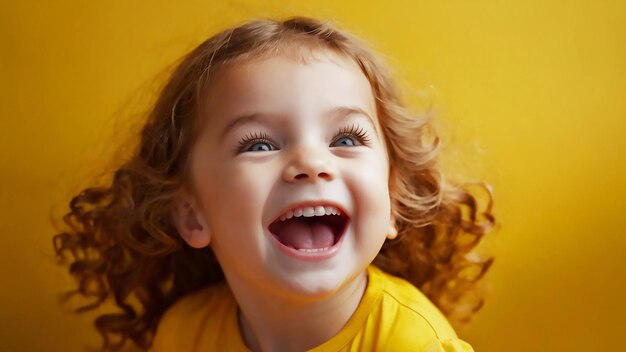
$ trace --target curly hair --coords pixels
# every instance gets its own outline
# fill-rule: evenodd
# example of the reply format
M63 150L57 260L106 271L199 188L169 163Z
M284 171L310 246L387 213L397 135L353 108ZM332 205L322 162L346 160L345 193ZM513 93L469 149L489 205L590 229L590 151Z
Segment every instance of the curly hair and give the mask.
M163 88L141 131L138 145L130 158L119 166L105 186L95 186L84 189L70 201L70 212L63 216L64 229L54 236L53 244L60 263L69 266L69 272L77 279L77 288L69 294L86 297L90 302L76 310L81 312L92 310L113 298L117 312L99 315L95 320L95 326L102 336L104 350L119 350L129 338L140 348L150 348L160 318L176 300L193 290L225 280L221 268L210 248L194 249L182 240L171 217L175 196L189 181L189 153L200 129L199 109L202 97L216 72L235 61L275 55L295 55L304 60L318 50L328 50L351 59L358 64L371 85L390 160L390 192L398 233L397 238L384 244L374 263L385 271L408 280L426 294L455 326L466 323L483 304L478 282L493 262L493 258L483 258L475 252L476 247L495 222L491 209L492 197L488 187L488 204L480 211L477 197L464 185L456 185L444 179L437 165L439 140L429 123L429 114L414 116L403 104L390 74L380 58L358 38L325 22L297 16L283 21L257 20L226 30L206 40L182 59Z

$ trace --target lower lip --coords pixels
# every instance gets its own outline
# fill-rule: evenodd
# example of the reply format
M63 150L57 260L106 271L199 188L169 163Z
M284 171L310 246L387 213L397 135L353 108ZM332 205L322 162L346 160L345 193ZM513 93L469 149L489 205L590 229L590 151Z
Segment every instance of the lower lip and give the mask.
M288 256L299 260L311 262L318 262L326 260L334 256L338 251L342 243L348 228L348 224L346 224L344 231L340 236L339 240L334 245L323 251L313 252L308 252L300 251L296 249L286 246L277 239L274 235L270 233L273 243L277 246L279 250Z

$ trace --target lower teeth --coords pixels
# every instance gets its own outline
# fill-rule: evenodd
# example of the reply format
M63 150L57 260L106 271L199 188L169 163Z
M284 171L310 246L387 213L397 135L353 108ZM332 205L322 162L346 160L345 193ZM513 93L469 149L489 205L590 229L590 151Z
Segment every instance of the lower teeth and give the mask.
M320 248L304 249L306 248L296 249L299 251L307 253L312 253L324 251L328 250L331 247L323 247L325 248Z

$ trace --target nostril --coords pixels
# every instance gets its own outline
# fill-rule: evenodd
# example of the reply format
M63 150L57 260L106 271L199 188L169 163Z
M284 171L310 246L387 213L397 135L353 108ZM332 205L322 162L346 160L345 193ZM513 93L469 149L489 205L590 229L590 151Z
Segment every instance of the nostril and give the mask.
M330 177L330 175L328 173L324 172L323 172L318 175L320 178L329 179Z
M297 180L304 179L308 179L309 177L309 175L305 173L302 173L295 176L296 181ZM330 177L330 175L329 174L325 172L322 172L318 174L318 178L329 179Z

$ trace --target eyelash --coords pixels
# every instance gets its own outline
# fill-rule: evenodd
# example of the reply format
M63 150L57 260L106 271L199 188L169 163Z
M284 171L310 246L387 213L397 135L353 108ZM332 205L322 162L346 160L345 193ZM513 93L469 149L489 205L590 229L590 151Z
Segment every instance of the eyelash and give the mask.
M262 143L273 144L269 137L266 133L262 132L255 132L252 134L248 134L240 140L239 145L236 150L237 154L247 151L245 149L251 145L258 143Z
M339 139L337 138L349 137L353 136L358 138L361 143L365 146L369 146L370 139L366 131L361 127L356 125L352 125L349 127L345 127L341 128L336 136L335 140Z
M349 127L344 127L340 129L333 140L334 141L346 137L356 137L360 143L364 146L369 146L370 139L367 133L363 128L356 125L353 125ZM247 135L240 140L239 145L236 151L238 153L245 152L248 146L253 145L257 143L261 143L274 144L266 133L262 132L254 132Z

